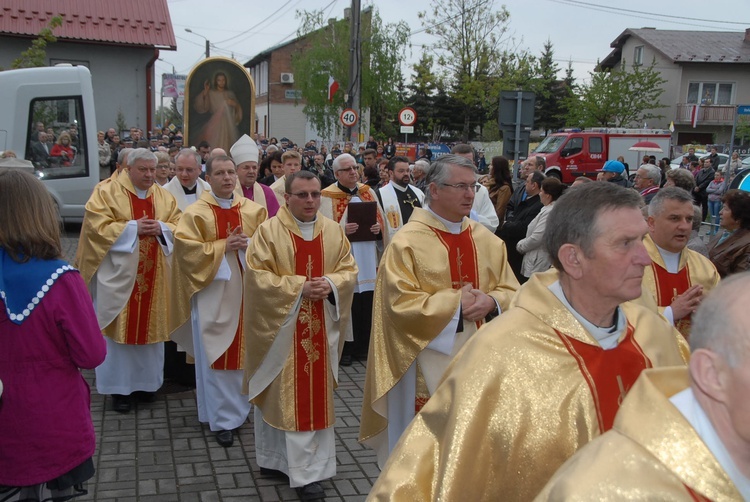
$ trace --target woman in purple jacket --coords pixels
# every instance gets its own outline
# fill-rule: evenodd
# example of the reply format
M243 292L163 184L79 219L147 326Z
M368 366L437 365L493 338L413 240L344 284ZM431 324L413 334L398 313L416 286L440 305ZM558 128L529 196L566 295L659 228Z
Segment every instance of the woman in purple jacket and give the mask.
M54 202L40 181L30 174L18 170L0 169L0 323L0 378L4 388L0 401L0 500L18 491L20 500L62 500L71 495L84 493L83 483L95 474L92 459L95 448L95 436L90 410L90 390L79 368L96 368L104 359L106 350L89 294L78 272L62 259L59 222Z

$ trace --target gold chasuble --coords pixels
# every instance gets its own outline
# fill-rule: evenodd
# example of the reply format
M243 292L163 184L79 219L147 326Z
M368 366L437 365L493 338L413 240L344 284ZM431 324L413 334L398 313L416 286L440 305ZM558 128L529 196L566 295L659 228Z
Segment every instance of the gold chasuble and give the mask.
M443 368L429 368L418 363L417 358L451 321L460 304L461 295L460 288L469 283L495 299L503 312L509 307L511 299L519 285L507 262L504 243L484 227L465 217L459 234L453 234L426 209L415 208L408 223L396 233L383 256L377 276L374 298L372 336L370 344L359 441L375 440L369 444L378 450L380 439L375 437L385 433L388 426L387 397L413 364L418 366L417 386L414 407L417 412L429 397L429 383L425 385L424 376L426 371L438 372L432 380L440 380ZM456 335L456 344L463 344L483 322L472 323L463 320L463 330ZM447 354L443 359L446 366L451 359Z
M684 292L693 285L699 284L703 286L705 295L718 284L720 277L714 265L706 258L700 254L685 247L680 255L678 270L675 274L669 273L663 259L650 235L646 235L643 242L652 261L651 265L644 270L642 295L636 302L663 314L666 307L670 306L676 297ZM691 325L691 315L675 322L675 327L688 339Z
M558 271L551 270L533 275L517 292L510 309L478 331L455 359L438 389L409 425L395 448L370 494L370 500L412 501L417 500L528 501L538 494L557 469L582 446L611 426L613 415L640 368L685 365L687 348L683 337L655 313L638 305L627 303L620 306L627 321L616 348L605 352L548 287L558 280Z
M282 206L276 216L263 223L257 230L247 251L248 270L245 276L245 288L249 299L244 306L244 322L247 346L253 349L246 351L245 387L252 403L260 408L265 422L273 427L286 431L310 431L326 429L334 425L333 389L337 386L338 363L346 335L351 329L350 314L354 286L356 282L357 267L350 252L350 245L341 227L318 213L312 232L312 240L305 240L296 221L286 206ZM312 301L301 296L303 285L309 278L326 277L334 286L332 294L326 300Z
M243 295L242 280L244 266L237 251L226 251L226 240L229 234L240 225L244 234L251 237L259 225L266 219L267 213L261 206L241 196L235 196L229 209L222 208L211 193L204 191L195 203L188 206L176 229L174 255L172 266L172 287L169 325L172 336L190 355L194 356L191 319L191 299L199 292L205 292L208 296L202 299L211 311L210 317L201 315L201 336L210 367L216 370L237 370L243 368L245 351L242 316ZM230 281L213 281L225 257L232 274Z
M168 340L167 316L168 312L168 285L169 265L157 237L140 235L134 252L130 255L126 253L115 253L119 255L129 255L120 262L126 265L117 276L117 284L111 284L116 289L129 288L130 293L118 313L108 317L104 323L99 319L103 334L118 343L136 345L156 343ZM122 173L107 183L100 183L87 203L76 260L79 269L86 283L91 289L93 279L112 246L125 229L129 221L145 217L163 222L173 233L181 214L173 197L155 184L147 190L145 199L139 199L127 173ZM105 292L99 291L100 297ZM119 291L124 295L127 291Z
M742 496L712 453L690 424L669 399L689 386L688 370L684 368L664 368L644 371L624 401L611 430L590 442L562 466L535 500L540 501L582 501L637 500L700 502L742 501Z

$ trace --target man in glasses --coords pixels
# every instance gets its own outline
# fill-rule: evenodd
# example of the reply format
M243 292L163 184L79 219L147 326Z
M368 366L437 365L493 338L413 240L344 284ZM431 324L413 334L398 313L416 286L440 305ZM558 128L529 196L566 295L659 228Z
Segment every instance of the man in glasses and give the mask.
M287 176L285 202L276 215L258 228L247 251L248 270L245 276L245 286L249 301L244 304L244 312L248 351L246 351L246 389L255 409L256 459L263 475L286 474L302 500L320 500L325 496L320 481L336 475L336 463L334 427L335 420L333 390L338 374L338 361L350 328L349 315L358 270L350 251L351 247L342 227L318 213L321 202L320 180L312 173L304 170Z
M377 240L381 239L381 230L384 226L382 214L377 203L377 198L373 190L368 185L359 182L359 175L356 168L357 164L353 156L345 152L333 160L333 169L337 182L322 190L321 213L325 216L332 219L343 227L347 236L357 233L360 225L349 216L349 205L364 202L375 203L376 222L363 224L369 225L368 240L353 240L357 237L349 237L352 241L352 253L359 269L352 307L353 341L348 342L344 349L341 362L343 366L351 366L353 357L362 360L367 358L372 320L372 302L378 258Z
M376 281L374 309L375 322L367 369L360 436L360 441L376 449L381 467L409 422L431 396L452 358L486 320L508 308L512 296L519 285L508 265L504 243L481 224L469 219L478 186L473 163L460 155L445 155L434 162L428 170L424 209L415 208L408 223L394 235L382 258Z

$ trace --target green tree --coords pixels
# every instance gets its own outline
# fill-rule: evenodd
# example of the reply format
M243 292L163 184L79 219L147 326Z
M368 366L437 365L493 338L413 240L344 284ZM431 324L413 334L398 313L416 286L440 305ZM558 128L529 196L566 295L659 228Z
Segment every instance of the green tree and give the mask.
M47 65L46 58L46 48L49 43L54 43L57 39L53 33L54 29L62 25L62 18L59 16L53 16L47 26L40 31L36 39L33 40L30 48L22 52L19 58L15 59L11 64L11 68L14 69L38 67L42 67Z
M425 138L431 135L436 125L435 120L435 99L437 91L437 77L432 70L434 59L429 53L424 52L418 62L412 65L412 69L414 74L410 82L406 87L408 92L405 102L416 111L417 117L417 121L415 125L415 135L419 138Z
M545 131L558 129L564 126L566 113L565 100L568 96L565 82L558 79L559 68L554 59L554 52L552 42L548 39L544 46L541 56L538 60L538 65L536 69L536 75L533 80L531 89L535 92L535 128L539 128Z
M435 36L438 40L428 48L436 53L438 65L445 70L445 76L451 95L462 105L461 116L463 123L461 131L461 140L469 141L473 122L477 125L482 124L487 115L486 106L488 96L502 56L505 52L502 48L507 41L504 36L507 30L509 14L505 7L495 8L495 0L432 0L431 12L420 12L419 17L427 33Z
M338 124L340 112L344 104L344 96L349 73L349 21L340 20L329 23L325 20L323 10L315 11L297 11L297 17L302 21L298 35L305 38L306 48L292 56L292 68L295 73L305 76L299 86L305 104L303 111L313 126L323 137L331 138ZM409 29L405 22L393 23L383 23L376 9L365 9L361 16L362 65L360 106L362 110L370 110L371 121L379 136L396 134L396 115L402 103L399 91L403 85L402 64L404 60L408 43ZM327 100L328 81L330 76L340 83L342 89L334 96L333 103Z
M740 115L737 122L737 127L735 135L735 145L742 145L746 143L750 138L750 118L746 115Z
M651 119L664 118L656 112L665 106L661 104L660 98L664 91L663 85L666 81L656 69L655 60L650 66L634 65L627 69L624 59L619 69L590 72L590 82L579 86L575 97L568 102L572 124L581 127L619 127L638 126Z

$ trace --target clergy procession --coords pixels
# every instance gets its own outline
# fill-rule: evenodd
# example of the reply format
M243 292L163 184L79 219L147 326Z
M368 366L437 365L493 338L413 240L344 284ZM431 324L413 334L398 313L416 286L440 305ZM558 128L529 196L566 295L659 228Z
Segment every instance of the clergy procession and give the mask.
M163 186L156 184L157 156L146 147L120 150L114 173L96 186L87 204L74 264L63 261L52 200L37 178L20 171L0 169L0 382L0 501L65 500L85 493L85 482L94 476L94 435L89 391L80 369L95 369L95 387L109 409L124 416L150 409L165 381L165 343L173 344L195 376L195 406L186 421L208 430L220 451L234 452L241 429L253 431L255 449L244 453L264 478L282 480L302 501L323 500L332 494L331 481L342 475L340 397L336 392L343 370L354 365L365 373L362 402L346 404L359 411L357 440L378 460L368 500L427 501L695 500L750 501L750 311L750 275L744 272L721 278L712 261L687 246L694 217L693 195L677 186L657 190L647 205L639 192L605 180L576 183L568 188L546 180L536 158L527 159L521 171L525 184L514 189L508 178L503 203L496 202L508 160L493 159L492 183L480 183L470 144L434 159L423 174L405 157L393 155L383 161L385 181L375 188L360 177L357 158L344 152L329 165L336 182L323 186L324 172L304 167L299 153L290 149L279 156L281 170L268 187L258 179L260 152L257 142L245 134L228 151L216 149L204 157L187 147L175 154L175 176ZM523 262L521 242L538 242L536 269ZM77 312L64 308L66 298L76 299Z

